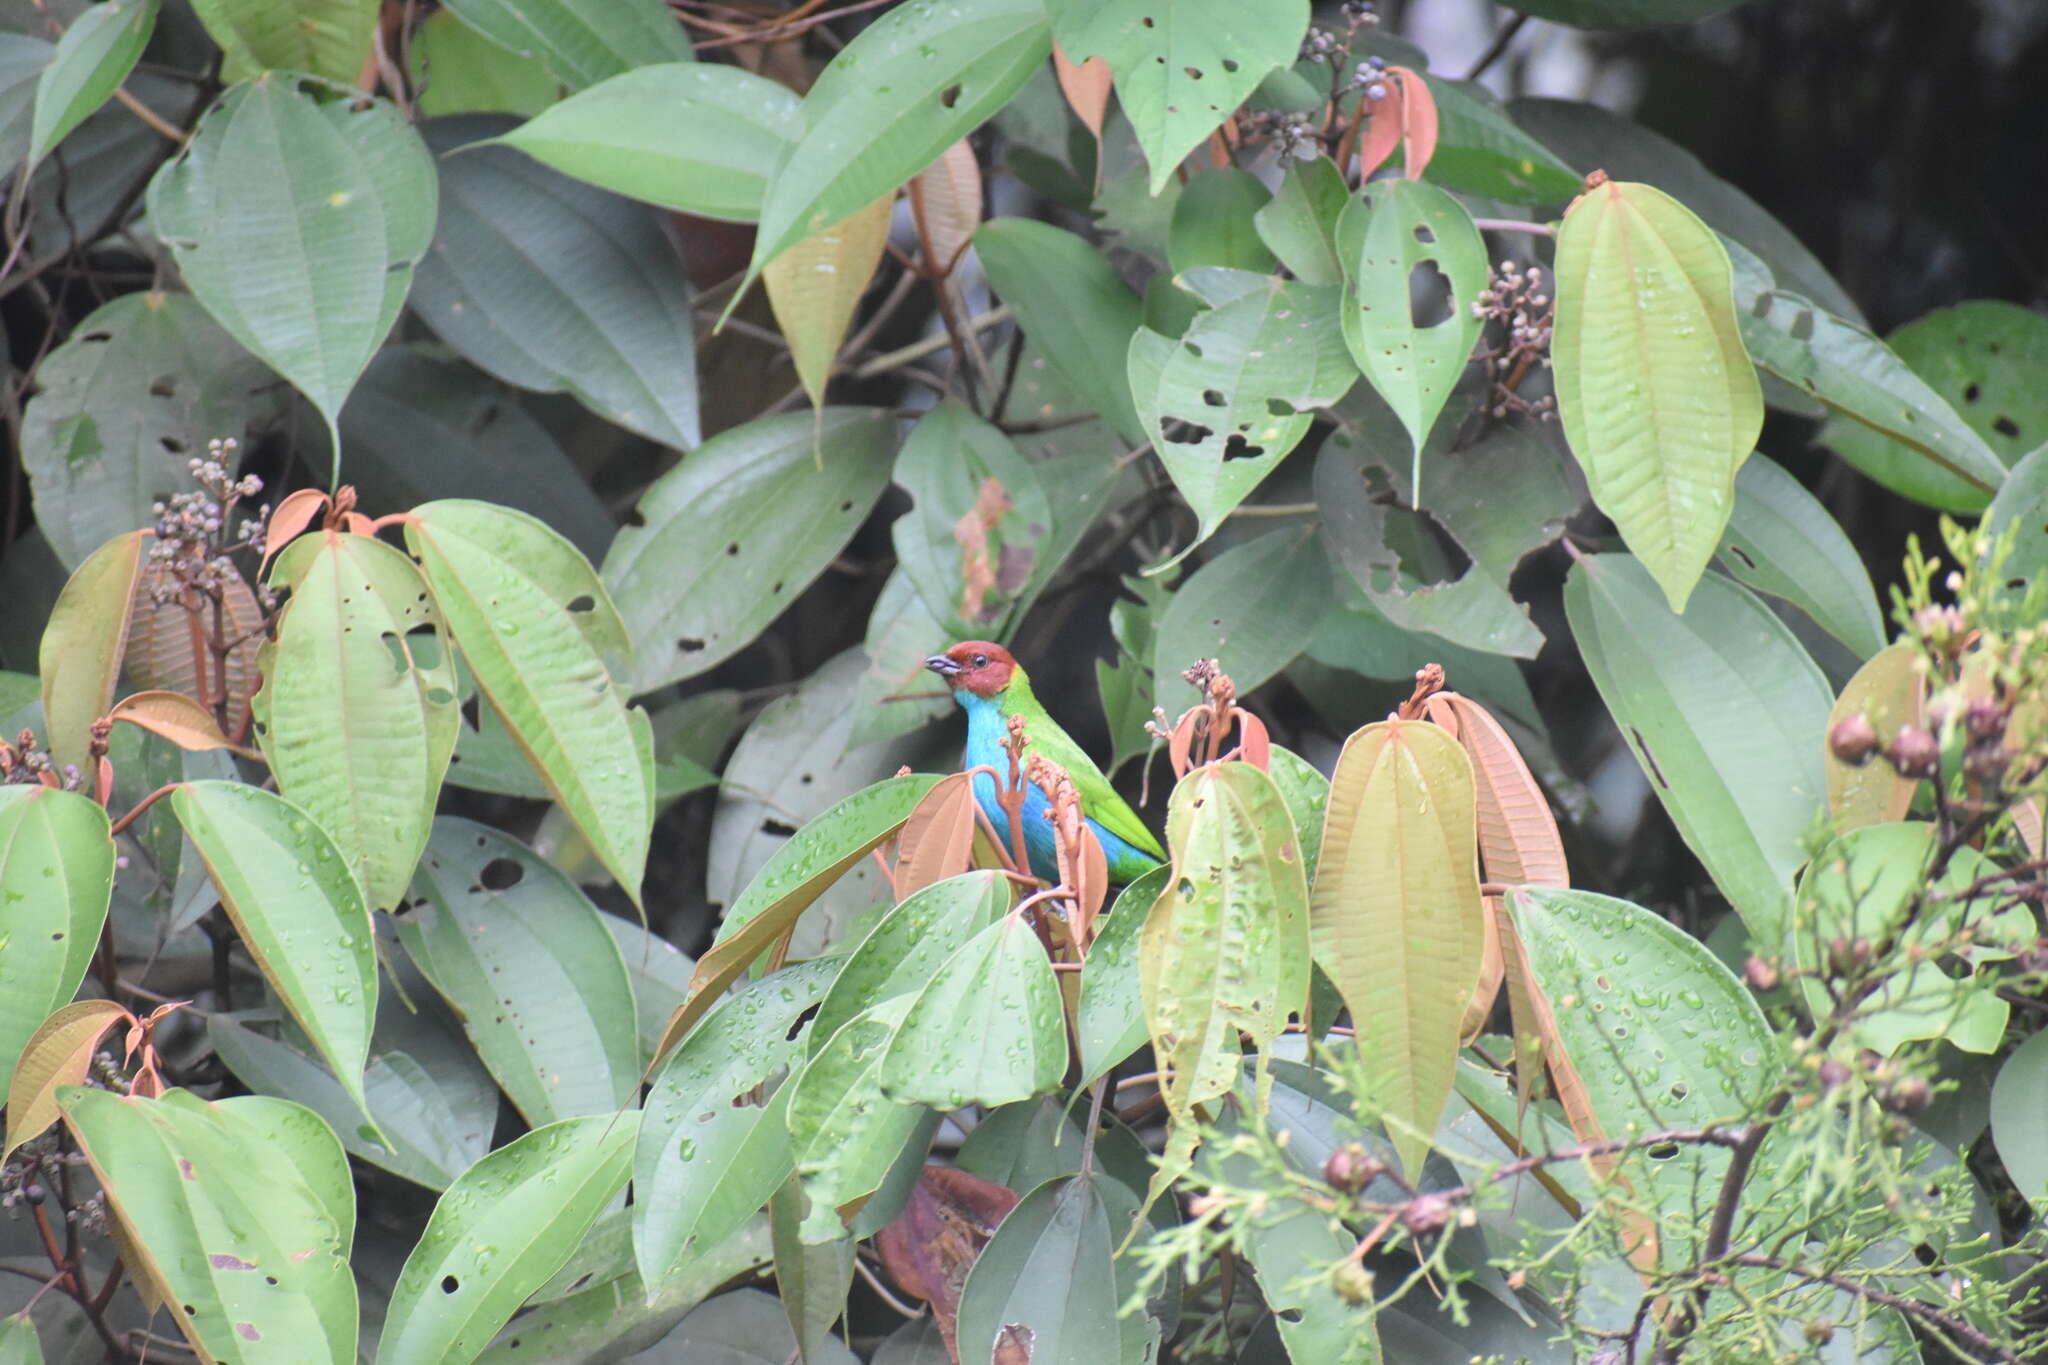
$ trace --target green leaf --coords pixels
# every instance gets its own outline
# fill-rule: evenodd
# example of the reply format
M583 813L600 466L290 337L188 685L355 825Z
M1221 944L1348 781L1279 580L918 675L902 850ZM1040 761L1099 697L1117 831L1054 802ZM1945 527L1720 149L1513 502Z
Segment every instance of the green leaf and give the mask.
M776 168L763 203L749 277L796 242L833 225L909 180L1002 107L1050 52L1050 30L1040 0L963 0L951 5L893 9L873 21L831 60L803 100L804 133Z
M1834 413L1825 436L1845 459L1875 481L1918 502L1954 511L1979 512L2003 478L2004 466L1983 438L1924 380L1880 340L1861 327L1776 286L1768 267L1743 247L1730 242L1735 293L1744 344L1761 368L1821 401Z
M1998 486L1995 468L2012 465L2048 438L2048 399L2039 388L2038 375L2048 360L2048 325L2025 307L1994 300L1973 300L1925 315L1893 331L1887 339L1892 355L1912 372L1899 387L1907 397L1930 391L1937 401L1914 404L1950 421L1932 428L1914 427L1902 435L1867 422L1853 408L1831 419L1818 438L1861 470L1898 491L1947 510L1978 511L1985 505L1981 494ZM1953 438L1952 423L1959 418L1979 439L1963 443L1970 457L1989 451L1995 463L1973 458L1967 466L1951 455L1967 486L1923 468L1916 457L1935 435ZM1821 339L1816 324L1813 346L1817 350Z
M373 908L390 910L402 899L427 839L436 802L459 726L454 670L420 571L400 551L373 538L323 530L311 554L295 556L291 599L268 651L264 685L254 700L258 731L282 795L317 821L342 850Z
M2012 529L2014 539L2012 550L2003 567L2011 592L2025 593L2025 584L2039 581L2048 571L2048 443L2017 463L1984 515L1981 529L1995 538Z
M957 952L1000 919L1015 900L1008 879L999 871L977 870L924 886L887 910L847 958L823 996L810 1032L810 1052L814 1052L856 1015L900 996L916 996Z
M847 1310L847 1295L855 1275L855 1244L850 1236L818 1244L805 1244L797 1237L807 1203L799 1185L792 1179L776 1192L770 1208L777 1296L763 1296L766 1311L753 1313L744 1333L734 1333L733 1345L753 1349L778 1350L774 1319L765 1317L768 1312L779 1313L792 1339L791 1351L782 1358L817 1365L828 1360L859 1362L830 1331ZM701 1323L693 1339L702 1341Z
M1658 915L1625 901L1578 890L1515 888L1508 902L1535 979L1553 1004L1559 1038L1577 1070L1606 1137L1621 1140L1665 1129L1699 1128L1736 1121L1752 1113L1759 1076L1773 1074L1780 1053L1755 997L1698 941ZM1729 1157L1725 1149L1686 1143L1676 1152L1657 1152L1624 1162L1620 1170L1633 1179L1635 1196L1662 1208L1657 1221L1669 1228L1705 1225ZM1663 1249L1668 1257L1689 1257L1691 1241L1683 1236L1667 1239Z
M131 72L154 30L158 9L157 0L107 0L84 10L65 30L53 55L37 79L28 161L40 162L70 131L108 100Z
M1311 912L1315 954L1350 1009L1359 1048L1386 1129L1411 1177L1418 1172L1453 1086L1464 1003L1480 976L1483 930L1477 872L1477 817L1472 772L1464 750L1447 731L1426 722L1389 720L1365 727L1347 740L1331 778Z
M574 1116L608 1113L631 1102L640 1069L632 991L620 952L600 913L574 883L525 845L489 827L445 816L437 824L414 886L414 906L398 918L399 938L434 988L454 1007L480 1056L521 1113L535 1126Z
M692 61L694 53L681 25L660 0L449 0L448 6L460 20L512 52L541 62L562 82L576 91L645 64Z
M1923 651L1917 640L1901 639L1876 652L1845 682L1828 715L1827 732L1843 719L1862 714L1879 736L1893 736L1906 724L1923 725L1928 680L1922 670ZM1834 756L1824 734L1818 737L1822 743L1828 812L1835 830L1843 832L1869 825L1896 821L1905 815L1922 781L1901 776L1889 762L1880 760L1851 767Z
M1113 1257L1119 1230L1113 1228L1101 1177L1085 1175L1052 1179L1030 1192L1003 1220L975 1260L960 1295L957 1337L960 1360L1026 1358L1034 1365L1124 1365L1149 1359L1110 1347L1120 1340L1118 1286Z
M899 996L871 1008L841 1027L812 1057L790 1086L787 1121L798 1176L812 1206L799 1235L808 1243L831 1241L843 1235L845 1220L880 1187L902 1152L916 1142L920 1128L929 1133L923 1106L896 1102L885 1095L880 1083L882 1066L898 1027L911 1006L911 997Z
M1175 1126L1189 1125L1194 1105L1210 1103L1233 1088L1241 1066L1241 1034L1263 1053L1291 1016L1305 1011L1309 984L1309 897L1298 839L1284 799L1265 773L1244 762L1226 762L1194 769L1176 785L1168 807L1167 834L1175 874L1146 917L1138 946L1147 1024L1161 1068L1171 1076L1163 1095ZM1155 1191L1184 1164L1193 1142L1173 1137L1154 1181Z
M800 1359L812 1365L859 1365L859 1359L839 1339L827 1336L803 1356L790 1328L783 1301L759 1289L742 1288L718 1295L692 1311L654 1350L632 1358L639 1365L790 1365Z
M1049 0L1055 34L1061 51L1077 65L1098 54L1109 62L1122 109L1129 116L1150 167L1150 192L1156 197L1184 157L1220 126L1270 73L1293 64L1310 19L1308 0Z
M371 39L379 11L377 0L193 0L193 9L223 53L223 75L231 82L271 70L302 72L341 84L354 84L371 52Z
M1796 479L1760 453L1745 461L1736 478L1735 501L1718 559L1732 577L1755 590L1789 601L1863 660L1885 646L1886 632L1874 589L1856 548L1823 505Z
M1753 449L1762 419L1761 389L1738 332L1728 255L1717 237L1684 206L1651 186L1610 181L1591 190L1567 212L1557 240L1556 285L1559 300L1552 355L1560 421L1594 499L1663 589L1674 613L1682 610L1712 555L1733 505L1735 472Z
M1465 369L1481 329L1471 307L1489 277L1485 246L1466 211L1445 192L1424 181L1397 179L1374 183L1352 197L1337 220L1333 246L1344 275L1342 336L1363 375L1399 417L1409 435L1418 479L1422 449L1438 416Z
M1991 1093L1991 1133L1999 1155L2020 1193L2035 1205L2048 1196L2048 1033L2037 1033L2019 1046L2002 1064Z
M1564 595L1568 621L1594 685L1679 831L1759 943L1777 943L1785 920L1792 874L1804 859L1802 841L1828 790L1821 760L1832 691L1817 667L1782 622L1746 589L1713 575L1702 579L1693 603L1682 616L1671 614L1645 568L1629 555L1609 554L1582 558L1571 570Z
M538 520L488 503L445 499L416 508L404 527L407 546L421 563L441 615L491 704L553 796L593 848L599 860L638 904L653 812L652 738L644 711L628 709L600 654L626 650L626 630L596 573L574 548Z
M975 248L992 288L1011 308L1023 332L1051 368L1129 444L1146 439L1127 379L1125 357L1142 322L1142 304L1104 255L1079 236L1036 221L1005 216L985 222L975 235Z
M1057 1088L1067 1062L1067 1038L1059 986L1043 946L1020 916L1006 915L982 930L941 963L912 1004L892 1040L879 1077L884 1095L949 1111L975 1104L993 1108Z
M866 635L858 655L864 663L851 704L852 722L844 747L861 750L920 730L952 712L951 696L932 694L924 684L924 663L937 639L958 638L931 610L901 563L903 552L899 549L899 564L889 574L869 616ZM914 513L898 519L898 528Z
M394 106L383 100L341 99L325 84L286 74L266 73L233 88L201 118L190 142L150 180L147 213L195 296L236 339L307 395L333 428L347 393L394 325L418 264L435 236L435 169L425 147Z
M251 957L358 1107L368 1109L362 1081L379 991L370 917L350 864L328 834L298 806L258 788L235 782L207 781L184 784L171 794L174 811L213 880L223 905Z
M1179 675L1199 658L1215 658L1243 698L1289 665L1306 647L1332 600L1327 554L1311 527L1274 530L1231 547L1200 567L1168 599L1158 617L1151 659L1153 700L1174 715L1200 699Z
M130 1269L137 1281L156 1287L178 1328L212 1360L288 1359L350 1365L356 1360L358 1303L349 1257L355 1218L354 1193L343 1151L334 1136L311 1110L279 1100L251 1095L209 1103L176 1088L153 1100L79 1086L60 1091L59 1103L132 1248L145 1259Z
M101 937L111 896L115 854L105 811L83 795L39 785L0 785L0 904L7 906L0 924L0 1028L0 1096L5 1096L24 1046L49 1014L68 1003L79 989Z
M19 33L0 33L0 164L18 166L27 155L32 133L33 106L40 84L40 75L52 60L55 50L54 44Z
M423 18L412 33L410 52L417 107L422 115L432 117L469 113L498 113L535 116L560 99L561 85L540 60L515 54L463 23L452 10L441 8Z
M572 180L504 146L468 146L503 130L503 120L465 116L428 125L428 144L439 157L440 198L434 249L421 264L412 303L421 320L472 363L509 384L542 392L567 392L599 416L665 445L687 450L700 440L691 287L657 212Z
M37 391L23 414L22 462L30 477L38 524L66 566L76 566L113 531L153 525L153 504L190 486L189 461L217 437L248 439L255 427L277 415L272 373L223 331L189 294L138 291L123 295L90 313L37 370Z
M112 538L90 554L66 580L46 621L38 651L46 742L58 767L77 767L83 775L87 767L91 725L108 711L125 649L130 603L140 570L143 542L150 532L138 531Z
M620 530L604 563L604 581L618 603L638 652L628 689L638 694L708 670L746 646L827 567L868 516L888 482L896 423L886 411L862 408L834 408L755 419L721 434L655 481L636 504L640 524Z
M671 1021L658 1052L664 1052L686 1034L692 1025L831 884L898 830L927 791L941 779L931 774L909 774L885 780L853 793L801 827L768 857L727 911L716 944L698 960L690 996Z
M602 557L614 534L615 520L548 429L498 382L429 343L386 345L371 362L341 413L340 430L363 507L400 508L489 488L492 500L545 521L593 561ZM425 448L435 452L431 461L419 458Z
M843 343L888 244L895 193L892 189L862 208L799 240L763 267L762 279L777 326L788 345L791 362L814 411L821 409Z
M1430 181L1457 192L1518 204L1551 204L1570 200L1581 188L1581 177L1542 144L1521 129L1486 88L1476 83L1424 76L1438 113L1438 137L1427 171Z
M743 223L757 220L773 169L804 132L802 100L785 86L734 66L672 62L628 70L564 100L497 139L570 176L640 201L706 217Z
M805 1016L819 1004L839 967L837 960L822 959L791 966L753 983L721 1001L657 1069L647 1096L634 1163L633 1246L640 1273L648 1282L661 1282L720 1246L754 1215L795 1168L785 1116L791 1091L784 1083L765 1104L751 1100L756 1091L801 1061L813 1029Z
M1140 936L1149 912L1165 890L1171 869L1162 865L1145 873L1120 892L1106 918L1100 922L1084 963L1073 1024L1081 1068L1081 1085L1089 1085L1150 1041L1140 977Z
M44 1358L35 1324L25 1311L0 1318L0 1365L44 1365Z
M1996 974L1981 973L1984 964L2006 960L2033 945L2038 929L2035 911L2023 901L2010 904L1997 890L1966 894L1981 878L1996 877L2001 869L1973 848L1958 849L1939 878L1927 877L1934 850L1934 825L1919 821L1875 824L1846 833L1820 853L1800 881L1793 918L1781 952L1802 968L1801 988L1809 1014L1828 1019L1834 1002L1815 978L1829 974L1825 944L1863 941L1898 945L1898 967L1861 1001L1844 1031L1858 1044L1888 1058L1909 1041L1940 1038L1965 1052L1996 1053L2005 1036L2010 1006L1995 991ZM1916 901L1924 887L1936 893L1925 904Z
M1320 287L1337 287L1344 281L1334 244L1335 223L1351 197L1342 174L1332 160L1320 156L1308 161L1292 161L1287 167L1277 193L1254 214L1254 223L1261 241L1302 284Z
M1199 521L1195 538L1149 573L1161 572L1207 538L1309 432L1315 408L1336 402L1356 381L1355 369L1345 354L1336 291L1205 266L1178 278L1180 284L1208 304L1177 341L1143 328L1132 334L1125 364L1146 437Z
M1276 259L1263 242L1253 219L1274 197L1264 184L1249 172L1233 167L1203 172L1189 180L1175 206L1169 234L1169 264L1175 274L1199 267L1220 267L1265 274L1275 270Z
M891 529L898 560L926 607L941 620L940 633L952 638L1005 638L1059 565L1053 559L1055 514L1038 466L1026 458L1009 437L956 400L947 399L913 425L896 459L892 480L914 500L912 509L894 522ZM975 586L981 610L968 613L966 562L990 575ZM955 534L969 517L981 524L986 540L971 550ZM990 480L1001 492L1001 501L989 506ZM985 514L998 510L992 525Z
M567 1119L535 1129L477 1162L443 1195L393 1289L376 1357L384 1365L461 1365L476 1358L499 1328L568 1259L593 1223L628 1180L639 1115L629 1112Z

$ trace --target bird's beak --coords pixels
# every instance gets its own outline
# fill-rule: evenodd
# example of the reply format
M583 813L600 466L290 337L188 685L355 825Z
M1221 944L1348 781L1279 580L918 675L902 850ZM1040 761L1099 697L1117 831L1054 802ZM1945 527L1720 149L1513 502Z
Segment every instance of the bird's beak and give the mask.
M943 678L949 679L963 670L963 666L948 656L941 654L926 657L925 667Z

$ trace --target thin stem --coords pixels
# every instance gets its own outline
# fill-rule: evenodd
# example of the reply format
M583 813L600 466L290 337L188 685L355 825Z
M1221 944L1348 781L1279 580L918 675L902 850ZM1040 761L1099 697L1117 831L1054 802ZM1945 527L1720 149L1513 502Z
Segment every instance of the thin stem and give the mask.
M116 87L113 97L118 101L154 132L174 144L182 147L190 140L190 134L167 121L123 87Z
M174 782L162 786L143 797L133 808L114 822L110 827L110 837L121 833L138 817L159 799L181 786L182 782Z
M952 344L952 337L942 332L870 359L853 370L852 378L865 379L908 365L946 348ZM1000 305L984 313L964 320L961 325L965 332L979 332L1009 320L1011 314L1007 305Z
M1774 1270L1837 1289L1915 1318L1951 1335L1971 1349L2007 1365L2027 1365L2028 1358L2004 1346L1960 1319L1921 1301L1883 1291L1858 1280L1757 1253L1745 1253L1731 1258L1737 1265Z
M1243 517L1250 518L1313 515L1320 512L1320 505L1314 502L1299 503L1241 504L1226 514L1228 518Z
M1096 1078L1091 1091L1091 1105L1078 1172L1083 1176L1090 1174L1093 1166L1094 1153L1107 1091L1107 1075Z
M1503 24L1486 50L1464 76L1465 81L1475 81L1505 53L1530 17L1528 13L1516 13Z
M1515 232L1554 238L1556 231L1554 225L1524 220L1493 218L1473 218L1473 226L1483 232Z

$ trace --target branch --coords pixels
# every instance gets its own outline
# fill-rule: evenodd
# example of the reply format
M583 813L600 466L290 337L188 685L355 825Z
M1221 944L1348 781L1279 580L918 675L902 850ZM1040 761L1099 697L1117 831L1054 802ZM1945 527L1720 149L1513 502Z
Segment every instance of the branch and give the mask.
M1921 1301L1881 1290L1858 1280L1757 1253L1743 1253L1732 1258L1733 1264L1780 1271L1817 1284L1822 1284L1887 1307L1928 1324L1988 1358L2006 1365L2029 1365L2029 1358L2010 1349L1952 1315Z

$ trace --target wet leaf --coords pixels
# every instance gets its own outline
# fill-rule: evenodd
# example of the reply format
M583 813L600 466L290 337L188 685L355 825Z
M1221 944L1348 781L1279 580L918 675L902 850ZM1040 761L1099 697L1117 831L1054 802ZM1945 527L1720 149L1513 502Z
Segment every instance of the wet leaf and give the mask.
M789 342L792 361L814 409L822 409L827 382L832 375L841 345L886 247L895 192L891 190L869 205L797 241L762 268L762 278L780 330Z
M1150 167L1150 192L1157 196L1184 157L1228 119L1269 74L1294 62L1310 16L1307 0L1180 0L1163 6L1152 0L1054 0L1047 5L1060 48L1071 61L1082 62L1099 55L1109 62L1122 109L1131 120Z
M807 1017L831 984L840 964L828 959L794 965L753 983L719 1003L653 1074L634 1160L633 1245L641 1275L650 1283L662 1282L717 1249L755 1214L794 1169L786 1119L789 1091L786 1083L763 1102L755 1098L781 1072L800 1063L812 1032Z
M1140 935L1151 909L1166 889L1171 868L1161 866L1148 871L1120 892L1107 917L1098 921L1095 938L1085 959L1074 1021L1075 1040L1081 1066L1080 1084L1089 1085L1151 1041L1141 982Z
M629 689L637 694L711 669L756 637L829 564L868 516L888 481L895 423L885 411L830 407L817 414L795 413L753 420L716 437L654 482L636 504L641 524L619 531L602 570L638 649Z
M910 894L883 914L849 956L821 1002L810 1036L810 1052L815 1052L857 1014L900 996L917 996L957 952L997 921L1015 900L1010 881L997 870L978 870L951 877ZM932 790L936 792L953 779L948 777Z
M643 202L714 219L751 223L758 217L770 172L803 132L802 100L785 86L735 66L670 61L623 72L555 104L498 139L566 175Z
M541 61L560 82L579 90L644 64L692 61L694 53L682 26L659 0L450 0L448 7L462 21L509 51Z
M37 78L28 159L31 164L41 161L74 128L110 98L132 70L154 30L158 9L157 0L111 0L87 8L67 25L51 59Z
M1712 574L1702 580L1684 616L1671 614L1646 569L1629 555L1611 554L1585 557L1572 567L1564 595L1568 620L1594 685L1679 831L1759 943L1776 942L1782 930L1792 875L1804 858L1802 840L1828 789L1822 758L1831 692L1820 670L1769 608L1742 587Z
M375 1357L388 1365L437 1365L474 1359L519 1306L568 1259L598 1216L628 1180L639 1115L628 1113L572 1118L537 1128L478 1161L442 1197L397 1280Z
M1861 558L1845 532L1817 499L1773 461L1758 454L1745 461L1736 478L1734 505L1718 559L1731 576L1753 589L1790 602L1860 658L1868 658L1884 647L1887 638L1875 593Z
M327 833L301 809L275 795L239 782L208 781L184 784L171 794L172 808L212 878L224 908L256 965L359 1108L368 1108L361 1084L378 995L377 967L368 908L347 859Z
M58 767L86 768L91 724L104 714L112 700L116 680L121 668L128 629L129 603L134 594L148 531L135 531L108 541L86 558L65 582L44 627L38 656L47 744Z
M491 828L454 817L440 818L413 886L413 904L397 919L401 942L433 986L454 1007L478 1053L518 1110L535 1126L578 1115L609 1113L630 1101L640 1069L633 995L620 949L598 910L568 877L523 844Z
M971 776L963 771L943 778L922 799L906 821L898 837L892 889L898 903L919 890L970 871L979 823Z
M1418 481L1422 450L1479 337L1480 323L1471 308L1489 278L1485 246L1465 209L1442 190L1421 180L1376 181L1351 198L1335 223L1334 250L1344 275L1343 340L1370 384L1399 417L1410 438Z
M347 393L392 328L412 282L413 271L433 240L435 167L425 147L394 106L380 99L340 100L326 83L288 74L268 72L233 88L204 115L186 147L151 179L148 214L192 291L229 333L308 396L333 428ZM236 203L236 213L218 214L220 203Z
M1741 339L1727 254L1718 237L1684 206L1650 185L1608 181L1589 190L1568 211L1557 239L1557 317L1552 353L1560 421L1594 498L1659 584L1674 612L1682 611L1713 553L1733 506L1735 472L1753 450L1763 415L1756 374Z
M542 522L505 508L464 500L442 500L416 508L404 526L407 546L420 561L443 622L457 642L482 691L543 782L616 880L638 902L653 813L652 737L644 711L628 709L601 656L628 650L626 629L595 571L577 551Z
M130 1267L137 1279L153 1287L184 1336L209 1360L250 1360L252 1343L276 1343L262 1349L329 1365L351 1365L356 1360L358 1303L349 1261L356 1203L344 1153L329 1129L308 1109L269 1097L246 1096L209 1103L176 1088L153 1101L80 1086L59 1093L65 1118L100 1182L126 1247L144 1259Z
M1019 916L1005 915L976 934L941 963L918 994L893 1037L879 1077L884 1095L949 1111L975 1104L994 1107L1057 1088L1067 1063L1067 1037L1060 990L1043 945Z
M913 1000L899 995L877 1005L845 1024L817 1050L792 1083L787 1120L798 1175L812 1206L799 1234L806 1243L830 1242L844 1234L845 1218L881 1186L902 1153L917 1143L921 1128L928 1143L931 1128L925 1107L887 1099L880 1085L881 1070L892 1040Z

